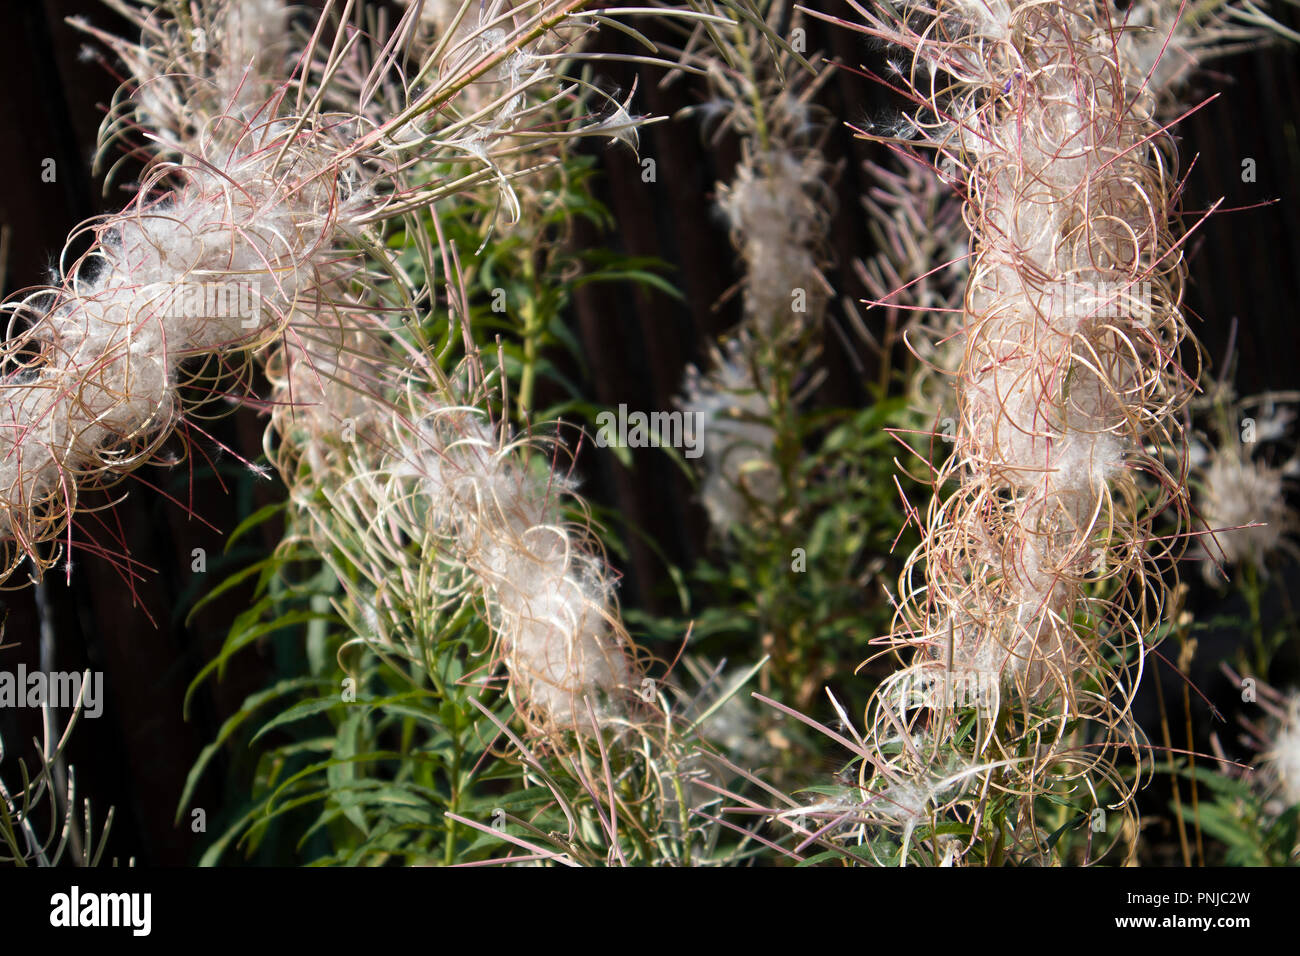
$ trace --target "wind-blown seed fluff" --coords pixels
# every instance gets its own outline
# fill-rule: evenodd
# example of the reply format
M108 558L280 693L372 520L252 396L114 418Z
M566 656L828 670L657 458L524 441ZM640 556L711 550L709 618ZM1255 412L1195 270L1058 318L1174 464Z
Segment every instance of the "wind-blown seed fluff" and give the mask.
M234 0L200 5L164 0L141 7L113 0L113 7L140 27L140 41L117 40L81 24L119 53L130 75L101 130L101 151L139 132L156 147L156 158L128 209L87 224L94 248L66 270L58 285L5 304L14 334L0 353L0 539L7 553L0 563L0 581L28 556L42 569L58 559L57 549L41 547L61 535L76 511L79 487L110 484L151 459L156 448L183 419L184 385L195 375L206 385L286 335L291 349L349 326L329 316L350 307L341 284L361 271L389 267L382 241L386 223L406 219L409 226L437 201L494 182L509 202L514 194L498 159L516 162L528 149L502 140L541 98L524 96L536 83L555 82L550 67L523 49L541 22L583 28L579 0L545 6L532 0L515 5L518 24L469 34L463 55L428 49L407 75L394 57L368 55L346 38L353 24L326 24L310 39L291 40L287 9L271 0ZM461 93L486 76L508 88L506 102L452 107ZM607 128L587 117L567 116L555 127L560 140ZM410 34L414 9L394 28L394 38Z
M965 753L967 766L998 766L997 786L1028 796L1097 775L1117 783L1107 767L1116 747L1141 743L1127 706L1141 668L1144 635L1160 615L1164 585L1151 566L1166 555L1147 551L1152 519L1171 502L1185 511L1174 477L1185 442L1174 416L1189 393L1176 356L1186 330L1179 308L1184 265L1173 222L1176 187L1172 143L1154 119L1154 99L1140 67L1118 44L1109 6L1089 0L948 0L932 6L909 3L864 9L864 32L910 52L913 64L897 77L925 105L909 118L919 149L964 190L972 253L960 331L964 354L957 375L955 444L934 475L934 496L923 519L923 540L903 570L892 646L912 653L908 667L883 683L874 698L868 730L881 752L894 753L900 732L921 733L927 743L904 749L893 772L923 780L942 775L954 753ZM1131 475L1140 468L1158 477L1154 502L1139 502ZM1031 725L1013 736L996 717L1012 705ZM1066 747L1066 724L1081 727L1087 748ZM1025 850L1032 859L1042 851L1041 834L1027 831ZM972 710L978 719L973 734L960 730ZM940 97L929 77L951 77Z
M519 703L535 721L545 728L580 729L621 712L631 687L632 667L628 639L619 620L607 566L585 527L565 520L562 503L574 492L567 481L546 467L543 449L511 438L475 408L434 405L421 409L417 436L385 467L389 474L428 502L428 525L438 542L466 568L480 589Z

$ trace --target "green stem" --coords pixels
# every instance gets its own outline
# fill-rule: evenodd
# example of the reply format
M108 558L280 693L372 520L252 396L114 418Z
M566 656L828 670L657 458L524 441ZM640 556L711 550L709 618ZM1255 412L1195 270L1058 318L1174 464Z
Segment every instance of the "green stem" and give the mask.
M1254 564L1246 562L1243 570L1245 578L1242 591L1248 605L1251 624L1251 636L1255 660L1255 672L1257 677L1267 681L1269 666L1269 655L1263 631L1261 607L1262 598L1258 571Z
M521 304L520 308L523 321L522 333L524 354L517 405L518 420L522 423L527 421L532 408L536 379L536 371L541 339L545 324L537 305L540 293L535 269L530 255L524 261L525 277L532 292L528 300Z
M459 734L453 734L453 757L449 781L448 814L444 815L447 831L447 837L444 849L444 866L454 865L458 823L449 814L460 812L460 782L463 748Z

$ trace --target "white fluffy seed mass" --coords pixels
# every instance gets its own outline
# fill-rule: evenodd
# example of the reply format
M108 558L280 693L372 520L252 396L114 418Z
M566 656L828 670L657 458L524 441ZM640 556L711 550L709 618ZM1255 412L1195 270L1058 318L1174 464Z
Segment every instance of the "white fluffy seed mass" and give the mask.
M577 730L616 715L632 677L627 642L616 611L613 586L603 559L591 549L585 529L564 520L563 499L571 490L566 481L540 466L540 451L509 440L478 411L466 408L434 407L421 420L418 443L405 449L392 469L395 476L417 484L430 509L430 521L446 547L479 583L517 701L546 727Z
M1033 49L1038 64L1030 81L1012 70L1007 89L1017 108L981 111L977 132L963 138L964 162L970 167L976 246L966 301L968 336L960 390L962 425L958 444L972 484L998 494L1001 533L991 539L986 561L1000 583L977 601L987 626L979 640L1000 643L1010 672L1021 672L1037 656L1046 668L1066 671L1075 585L1097 562L1089 541L1130 451L1140 447L1141 433L1135 424L1156 377L1147 378L1134 358L1157 331L1162 292L1145 279L1165 252L1164 214L1145 187L1154 156L1147 100L1131 100L1134 77L1117 68L1107 38L1073 34L1090 10L1088 4L1060 3L1036 13L1030 5L965 5L978 21L975 28L1006 48Z
M0 406L0 534L32 539L40 503L56 514L72 510L77 479L116 471L165 433L175 421L180 367L195 356L251 347L275 334L311 274L313 258L338 232L333 184L303 176L320 170L309 151L297 166L271 168L272 154L245 142L212 171L188 166L181 174L182 184L166 201L144 202L101 222L94 254L53 293L53 305L29 301L22 308L44 307L29 332L6 346L11 357L22 350L37 351L39 358L5 381Z
M700 497L713 527L724 531L749 519L753 511L752 502L774 506L780 494L780 479L774 459L775 432L770 423L772 413L768 400L756 384L747 357L747 339L731 339L725 354L718 353L706 374L689 365L685 381L685 395L677 403L684 414L697 415L703 440Z
M1286 808L1300 804L1300 692L1294 692L1285 700L1283 717L1277 724L1271 748L1260 758L1268 783Z
M1199 504L1203 520L1214 536L1203 544L1212 561L1207 562L1203 569L1208 580L1215 580L1218 576L1214 561L1228 566L1246 563L1262 568L1266 557L1281 547L1292 520L1286 501L1283 472L1247 457L1232 449L1220 449L1202 474L1203 490Z
M762 340L789 334L789 326L808 314L817 315L817 305L823 295L815 251L825 235L824 215L814 195L825 172L819 154L801 157L788 150L771 150L757 155L738 166L734 180L720 190L720 204L745 263L745 310L747 323Z

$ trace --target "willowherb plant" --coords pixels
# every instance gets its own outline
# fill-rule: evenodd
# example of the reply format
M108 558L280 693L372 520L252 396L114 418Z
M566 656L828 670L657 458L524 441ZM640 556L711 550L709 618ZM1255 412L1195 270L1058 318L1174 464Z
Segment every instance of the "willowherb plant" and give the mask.
M610 569L589 526L568 517L566 506L582 506L571 481L551 467L563 444L509 434L508 426L491 418L481 386L470 390L469 375L411 381L405 398L373 401L368 435L360 432L351 448L336 440L326 481L295 484L308 526L304 533L317 542L348 590L356 632L381 651L396 651L420 663L424 648L467 602L479 608L493 631L496 658L505 662L513 698L530 725L541 732L589 729L625 713L638 688L634 648L620 621Z
M428 245L420 245L418 272L430 285L418 291L406 267L380 257L389 273L369 281L369 298L355 304L336 299L329 322L309 314L302 329L291 322L289 338L267 367L275 388L276 457L316 538L361 570L367 586L351 595L354 610L385 608L387 616L444 620L441 611L475 600L492 625L497 656L505 662L514 698L531 726L539 731L575 730L601 723L630 699L632 648L617 613L611 572L590 529L564 517L565 504L582 505L569 481L547 468L540 443L508 437L508 425L492 422L473 345L466 327L463 371L446 375L436 365L455 342L449 330L437 357L421 336L394 332L393 326L419 327L415 303L432 298L432 277L440 271L449 277L448 310L454 321L468 315L468 294L457 273L460 265L444 243L440 261ZM487 81L466 91L464 146L490 164L514 220L529 206L535 167L561 163L565 143L577 130L624 136L635 123L621 110L627 129L591 119L584 96L564 96L566 80L554 68L556 41L540 38L520 47ZM530 4L498 5L479 11L476 27L429 42L443 66L502 47L507 26ZM414 163L414 176L438 177L442 161L437 156ZM514 130L523 122L562 133L515 140ZM503 143L499 156L479 153L498 139ZM367 309L376 301L388 300L378 320ZM400 620L383 632L410 633ZM406 650L418 659L418 642Z
M140 29L137 39L114 36L78 18L72 22L116 54L130 78L120 89L101 129L99 161L108 160L108 146L130 141L137 133L148 139L154 152L178 163L202 163L215 152L216 140L223 139L233 147L247 127L270 119L266 102L275 88L287 81L293 41L288 7L283 0L229 0L201 5L197 19L170 3L134 4L119 0L104 0L106 6Z
M1125 46L1122 17L1105 4L1078 0L1042 3L958 1L855 8L865 22L861 32L907 51L911 62L899 72L899 90L915 103L916 147L933 151L933 165L963 189L971 243L953 454L935 467L934 498L921 522L923 538L900 578L898 617L887 647L911 653L910 663L876 691L867 736L900 772L924 780L943 775L957 754L967 767L984 766L965 799L947 805L971 831L961 855L975 845L995 794L1024 801L1014 832L1002 834L1000 819L987 822L1030 859L1048 851L1034 812L1035 796L1109 784L1118 810L1133 785L1110 766L1120 747L1141 754L1144 741L1128 713L1150 630L1161 618L1166 584L1159 569L1170 548L1152 548L1152 520L1171 506L1183 514L1184 438L1176 415L1188 398L1190 382L1177 361L1187 330L1180 311L1184 265L1174 217L1177 186L1173 145L1154 118L1155 98L1143 67ZM1138 470L1154 475L1159 492L1144 501L1134 490Z
M78 698L63 729L57 732L53 708L46 700L41 703L43 737L34 741L37 759L31 766L21 758L17 762L17 773L10 777L12 788L0 775L0 864L49 867L67 863L82 866L96 866L102 861L115 813L110 807L96 833L92 821L92 801L84 797L78 802L75 768L65 763L65 751L82 711L84 700ZM14 765L4 766L7 755L4 739L0 737L0 770L10 773ZM88 679L81 684L82 690L90 684Z
M6 304L11 326L22 330L6 342L0 528L8 544L5 577L25 553L43 567L54 560L41 547L60 533L75 508L78 484L107 483L146 460L180 418L180 390L192 358L259 347L277 334L292 303L312 281L315 257L362 207L357 195L337 195L329 155L343 131L327 129L289 141L282 126L262 122L238 137L217 136L221 144L201 163L161 163L150 172L131 206L88 226L95 244L81 260L65 269L62 285ZM174 129L163 133L164 142L177 147L182 134Z
M1157 98L1157 109L1163 112L1180 109L1178 93L1207 61L1258 47L1278 36L1296 37L1266 12L1267 3L1232 0L1212 0L1202 3L1193 3L1182 0L1140 0L1114 16L1123 28L1119 44L1124 55Z
M700 427L706 438L703 449L703 475L699 495L714 527L722 530L742 523L760 508L773 508L780 502L780 478L774 460L776 432L772 424L773 412L768 399L757 383L747 336L744 332L726 342L722 350L714 350L713 361L703 374L694 365L687 368L683 395L677 402L685 413L699 416Z
M453 55L435 47L409 75L392 52L410 38L416 20L411 9L376 56L364 59L341 18L333 40L327 25L340 13L331 2L293 60L280 59L276 51L289 48L278 8L242 0L238 3L115 5L142 27L140 44L114 43L134 74L101 133L105 147L133 124L147 124L162 148L128 209L87 225L93 248L63 270L61 283L6 304L13 334L5 345L0 472L0 534L6 541L5 578L26 554L44 568L57 561L57 548L47 547L63 532L76 508L79 486L109 484L145 462L183 417L185 385L210 382L234 357L266 348L336 306L342 279L358 273L362 251L382 266L391 260L379 242L388 223L405 220L477 184L496 181L509 202L513 193L498 160L521 149L503 138L518 118L511 113L531 85L551 79L546 68L512 72L501 96L442 122L448 104L475 81L498 70L554 24L572 22L583 2L519 4L507 30L481 23L473 55ZM607 123L581 116L550 135L564 139Z
M452 554L479 589L520 709L544 730L576 730L624 713L637 688L630 643L617 612L613 580L597 543L586 527L566 519L563 506L573 491L572 484L549 466L553 451L510 435L506 426L493 423L475 402L452 405L425 394L412 397L411 418L418 426L392 458L379 465L390 495L424 503L418 525L393 529L423 544L422 553Z
M874 184L863 198L879 253L855 266L874 300L868 305L885 309L887 328L884 342L892 343L895 330L901 328L909 348L921 364L909 379L913 404L945 439L952 437L954 402L951 394L964 349L962 304L969 265L970 227L961 217L962 196L950 189L952 167L932 168L919 158L899 149L902 170L868 162L866 171ZM1226 1L1194 6L1178 0L1151 0L1129 5L1123 15L1116 14L1119 50L1154 100L1155 115L1162 121L1174 120L1185 107L1184 89L1197 68L1206 61L1266 43L1281 27L1256 6L1248 10ZM918 134L910 118L902 117L892 123L875 123L859 131L873 139L904 147ZM887 59L887 83L903 73L898 60ZM859 326L864 338L877 345L869 329Z
M899 333L919 362L908 378L911 403L925 421L942 425L941 419L951 418L951 386L962 357L963 299L968 272L969 230L961 217L961 199L946 186L934 169L912 158L901 171L870 162L865 169L873 184L862 198L879 251L868 260L855 262L855 268L872 298L870 306L885 309L886 332L880 341L859 321L860 334L882 354L882 365L889 370L889 349Z
M515 435L487 410L489 393L468 331L469 298L456 257L436 223L441 256L426 242L417 242L417 268L406 267L371 244L364 250L381 268L351 284L365 286L364 298L343 292L290 320L282 347L269 354L275 440L267 445L309 526L305 533L349 566L336 568L352 600L348 618L364 617L359 631L410 635L401 616L437 621L467 600L479 604L494 633L496 655L505 663L513 697L532 728L545 733L587 729L627 715L641 668L618 614L613 574L587 521L568 517L584 512L573 483L551 467L563 447L558 441ZM558 70L560 38L529 36L481 85L466 90L459 144L490 167L514 218L533 207L535 167L563 163L565 143L580 133L634 139L636 123L621 105L601 120ZM455 78L469 50L478 58L509 42L502 28L516 22L532 3L482 7L473 30L461 25L429 41L411 38ZM433 276L447 275L447 310L452 323L438 348L423 339L418 303L434 300ZM457 344L451 330L462 323L467 361L449 375L438 365ZM441 175L447 158L434 155L412 160L412 177ZM568 40L582 23L573 18L556 22ZM559 133L515 135L522 124ZM420 646L401 639L407 653L419 658ZM500 154L481 152L499 139ZM362 572L359 587L347 568ZM425 227L411 223L407 236Z
M1223 844L1227 863L1236 865L1259 866L1293 866L1300 858L1300 694L1293 690L1285 694L1257 675L1247 681L1224 663L1220 668L1234 686L1251 686L1250 710L1264 712L1238 715L1243 732L1237 739L1252 756L1248 764L1228 759L1216 733L1211 738L1211 747L1218 764L1218 774L1204 776L1204 781L1215 800L1207 809L1204 801L1199 810L1184 807L1183 815L1187 822L1202 826Z
M580 4L461 4L455 23L430 37L413 29L414 4L385 45L331 46L299 30L277 77L268 66L269 116L285 111L293 93L375 131L374 150L392 161L387 189L375 198L392 217L344 234L278 326L278 338L257 354L272 386L266 451L289 486L292 507L285 552L298 560L306 543L335 574L342 592L329 601L351 631L338 654L351 675L375 670L353 664L356 648L382 659L403 658L399 679L421 689L427 679L443 698L486 684L497 661L504 663L512 698L527 727L547 742L542 749L584 781L580 765L597 749L602 760L646 761L636 778L667 802L681 762L694 764L691 748L647 694L642 658L619 618L614 577L573 483L557 465L564 446L544 427L515 434L495 407L489 383L506 382L484 372L469 326L470 304L457 249L443 236L446 207L492 209L482 196L496 191L511 220L532 213L537 167L563 164L568 140L587 133L634 141L637 121L616 101L595 111L559 67L585 21L567 15ZM487 623L492 639L487 673L461 676L448 651L461 643L467 612ZM395 82L377 66L400 47L419 59L420 68ZM702 826L678 800L679 839ZM459 777L449 785L453 811L467 782ZM525 764L533 748L508 734ZM429 106L427 115L406 105L413 98ZM407 246L399 256L384 239ZM608 794L583 790L598 803ZM484 216L489 235L497 217Z
M1265 698L1265 705L1272 715L1272 733L1259 757L1259 762L1262 772L1259 786L1272 802L1273 813L1279 813L1300 804L1300 693L1294 692L1284 696L1274 691Z
M1213 541L1205 545L1208 559L1203 568L1207 580L1216 578L1215 561L1227 566L1248 563L1264 569L1267 556L1286 547L1295 550L1285 536L1295 528L1294 514L1287 504L1284 485L1285 472L1246 455L1237 446L1217 450L1202 472L1203 491L1198 507L1208 528L1215 529Z
M76 507L78 484L109 482L145 461L181 418L181 387L191 378L190 359L261 347L278 335L295 303L319 281L317 257L334 246L374 205L352 181L363 165L341 157L349 140L348 124L306 114L297 125L265 115L251 123L237 116L214 116L212 125L191 132L182 116L187 94L168 78L166 92L136 76L136 91L148 90L139 112L158 126L165 151L197 150L197 157L154 165L129 208L91 225L93 249L65 271L62 286L8 303L11 325L27 326L5 344L2 532L9 543L6 576L25 553L45 567L55 559L41 547L61 532ZM186 56L188 37L149 29L151 16L134 8L119 9L143 19L147 37L158 41L130 65L143 70ZM241 54L238 7L219 5L199 29ZM206 94L211 76L196 76L191 82ZM112 140L116 122L109 118L104 139Z
M746 268L743 286L746 324L761 342L787 341L816 326L827 298L819 254L828 230L825 211L817 193L827 171L818 151L800 152L788 145L777 146L772 140L765 150L747 141L746 153L731 182L719 187L719 205L727 219Z
M825 264L830 202L824 181L831 173L817 143L823 128L811 101L823 77L781 38L781 31L800 22L783 0L759 4L752 16L737 15L723 28L698 24L683 46L679 61L708 75L711 99L695 110L718 137L728 131L740 136L742 156L729 183L718 183L718 205L742 262L743 321L707 370L688 369L681 408L706 415L704 475L701 497L716 529L724 532L750 514L747 498L772 507L783 493L775 461L782 418L789 413L791 382L814 361L808 338L819 330L831 289L822 273Z
M1276 553L1300 554L1291 538L1299 523L1287 500L1287 488L1300 473L1300 456L1293 452L1285 461L1276 461L1268 450L1288 438L1294 416L1295 393L1267 394L1238 398L1226 378L1232 363L1228 361L1219 380L1212 383L1193 409L1205 418L1207 433L1192 441L1190 460L1198 523L1207 530L1198 539L1197 555L1202 559L1202 574L1209 583L1222 582L1225 567L1247 565L1251 573L1266 572L1269 561Z

